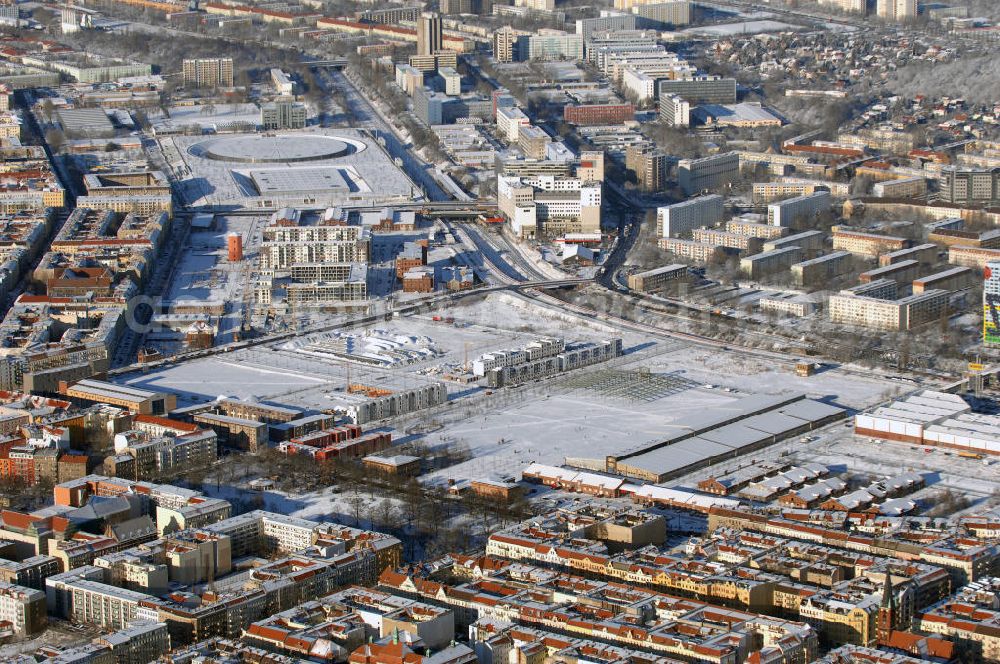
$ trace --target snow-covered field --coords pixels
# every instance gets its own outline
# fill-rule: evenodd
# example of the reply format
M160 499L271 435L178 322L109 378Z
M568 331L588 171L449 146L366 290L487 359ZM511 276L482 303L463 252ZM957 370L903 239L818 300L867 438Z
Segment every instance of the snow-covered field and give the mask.
M796 31L805 29L804 27L772 20L753 20L736 23L709 25L685 29L683 33L721 37L726 36L772 32Z
M522 468L533 461L561 466L566 456L602 459L607 455L654 441L663 434L667 425L681 417L697 413L712 405L731 402L731 396L700 389L688 390L651 403L603 399L599 394L585 390L564 390L556 386L548 393L537 392L518 404L490 409L484 399L485 412L474 418L457 417L425 440L430 446L448 441L466 444L474 456L470 461L438 471L430 480L518 477ZM496 403L503 403L504 397L496 394Z
M780 364L759 357L743 354L738 351L724 352L702 349L692 346L686 351L656 358L649 364L651 371L676 371L688 379L699 383L716 385L718 390L727 388L741 394L771 393L783 390L802 392L813 398L820 398L845 408L862 409L884 400L904 389L911 389L888 381L873 373L840 368L820 372L808 378L796 376L790 365Z

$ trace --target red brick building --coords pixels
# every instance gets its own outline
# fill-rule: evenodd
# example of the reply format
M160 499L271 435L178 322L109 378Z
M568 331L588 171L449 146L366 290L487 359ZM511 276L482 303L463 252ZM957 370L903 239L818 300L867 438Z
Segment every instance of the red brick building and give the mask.
M580 125L593 125L618 124L635 119L635 107L631 104L596 104L594 105L568 105L564 107L564 121L571 124Z
M315 458L319 461L326 461L341 458L348 458L352 459L361 458L387 449L391 444L391 434L384 432L370 434L359 438L333 444L316 451Z
M509 503L522 497L524 492L524 487L515 482L505 482L493 480L472 480L469 485L469 490L474 494L485 499Z
M352 424L331 429L318 431L294 438L279 444L278 449L287 454L305 454L314 458L318 461L326 461L341 458L361 458L382 451L391 446L392 438L390 433L380 432L363 435L360 427Z
M403 292L433 292L435 287L434 272L433 268L426 267L417 267L409 269L403 276Z
M428 244L425 239L424 241L410 242L405 243L402 250L395 260L395 266L397 279L402 279L410 269L427 265L427 258Z

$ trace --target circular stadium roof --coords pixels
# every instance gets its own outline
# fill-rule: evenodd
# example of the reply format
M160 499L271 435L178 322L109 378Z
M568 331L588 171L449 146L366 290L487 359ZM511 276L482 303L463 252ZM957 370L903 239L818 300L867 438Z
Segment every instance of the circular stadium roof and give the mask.
M365 148L365 144L355 140L331 137L318 135L246 135L215 138L194 144L188 150L192 155L211 160L238 163L290 163L326 160L351 154Z

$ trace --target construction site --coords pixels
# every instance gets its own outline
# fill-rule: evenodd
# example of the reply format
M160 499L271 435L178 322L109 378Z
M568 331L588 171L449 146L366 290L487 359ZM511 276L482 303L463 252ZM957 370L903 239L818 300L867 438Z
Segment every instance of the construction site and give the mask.
M193 217L179 257L170 274L158 307L160 315L153 318L151 329L145 336L145 349L166 357L187 350L217 346L239 340L250 327L252 311L253 262L248 258L256 254L262 224L266 223L267 217L201 214ZM196 339L193 335L196 331L201 334Z
M389 329L375 329L360 334L354 333L336 332L290 341L282 346L282 350L289 350L316 357L337 360L341 359L370 365L392 367L411 364L436 357L441 353L430 337L418 337L404 334L400 331Z
M685 473L690 463L713 462L779 443L791 432L810 429L818 424L775 412L768 421L735 430L730 422L697 422L705 411L759 414L745 405L755 399L763 403L801 401L822 412L814 420L877 403L894 386L876 376L865 378L830 370L807 377L795 375L795 364L776 362L770 357L708 349L676 338L654 341L592 321L577 323L550 309L524 304L496 317L497 306L512 296L497 293L475 301L365 329L304 335L292 341L256 346L140 374L123 375L120 379L135 387L176 392L180 405L193 405L227 397L339 414L349 420L390 427L412 450L458 444L468 449L470 460L436 471L425 480L514 477L528 462L574 465L607 473L607 457L646 467L658 479ZM512 386L493 387L475 368L487 358L514 357L554 342L552 354L529 362L556 358L567 349L599 347L615 335L621 339L621 353L589 365L543 373ZM663 443L692 437L681 447L706 451L704 458L693 459ZM414 406L401 410L392 403L405 394ZM734 435L727 439L707 431L720 427ZM673 465L656 461L665 452Z

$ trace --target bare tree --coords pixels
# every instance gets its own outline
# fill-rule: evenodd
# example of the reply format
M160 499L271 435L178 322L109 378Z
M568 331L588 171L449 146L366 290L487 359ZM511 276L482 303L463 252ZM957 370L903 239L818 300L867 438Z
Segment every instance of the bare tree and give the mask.
M347 502L351 509L356 526L361 523L361 515L367 501L361 492L359 487L356 484L347 498Z
M53 128L45 132L45 140L54 154L60 152L66 141L64 133L61 130Z

